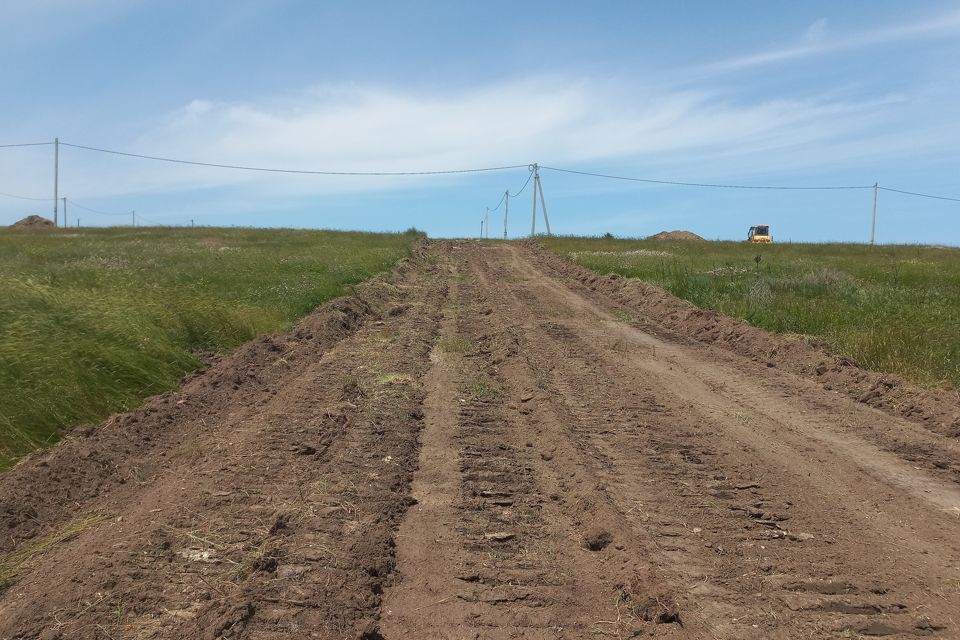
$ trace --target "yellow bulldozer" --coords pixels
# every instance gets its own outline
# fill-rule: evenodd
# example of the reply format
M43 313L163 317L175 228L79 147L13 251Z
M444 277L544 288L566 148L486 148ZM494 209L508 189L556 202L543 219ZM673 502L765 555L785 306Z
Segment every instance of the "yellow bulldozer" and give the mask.
M756 225L749 228L747 241L751 243L771 243L773 242L770 230L769 225Z

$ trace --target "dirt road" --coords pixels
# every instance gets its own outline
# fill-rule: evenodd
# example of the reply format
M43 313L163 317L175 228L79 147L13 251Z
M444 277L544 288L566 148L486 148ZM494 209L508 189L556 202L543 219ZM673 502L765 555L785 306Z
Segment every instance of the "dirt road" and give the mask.
M288 334L258 340L137 411L77 432L52 450L36 454L0 479L0 582L0 638L362 638L739 638L960 637L960 446L949 433L960 402L872 407L823 374L804 375L781 361L745 356L744 347L701 341L678 328L677 317L645 313L643 304L574 276L559 260L518 244L434 243L389 276L362 287L356 296L321 308Z

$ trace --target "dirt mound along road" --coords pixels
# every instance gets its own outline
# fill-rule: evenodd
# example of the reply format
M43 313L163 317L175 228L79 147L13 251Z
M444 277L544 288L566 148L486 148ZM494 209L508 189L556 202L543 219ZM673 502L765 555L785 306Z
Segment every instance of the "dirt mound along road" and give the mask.
M649 240L670 240L693 241L706 241L702 237L692 232L684 230L676 230L672 231L662 231L647 238Z
M28 230L51 231L57 228L53 221L37 215L30 215L12 224L11 228L23 230Z
M435 243L390 275L316 311L290 333L255 341L140 410L73 434L57 447L33 455L0 479L0 575L8 582L0 600L0 638L570 638L603 637L740 638L959 637L960 585L960 453L955 440L893 406L874 407L824 385L817 375L755 359L720 340L702 342L682 332L669 312L653 309L539 251L520 246Z

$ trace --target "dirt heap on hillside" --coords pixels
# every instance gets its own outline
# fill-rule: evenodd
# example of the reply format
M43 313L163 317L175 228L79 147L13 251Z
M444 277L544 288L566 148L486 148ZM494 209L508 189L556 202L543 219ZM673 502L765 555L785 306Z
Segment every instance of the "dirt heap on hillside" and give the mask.
M649 240L671 240L694 241L705 241L705 239L698 235L690 231L684 230L675 230L673 231L662 231L647 238Z
M56 225L50 220L38 215L30 215L11 225L11 228L33 230L40 230L44 231L49 230L56 230Z

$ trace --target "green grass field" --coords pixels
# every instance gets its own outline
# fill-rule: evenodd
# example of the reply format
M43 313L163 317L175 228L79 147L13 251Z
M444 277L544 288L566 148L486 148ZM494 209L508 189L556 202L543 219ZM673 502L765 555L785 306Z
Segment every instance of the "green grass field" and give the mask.
M224 352L260 334L282 330L322 302L347 292L350 285L388 268L409 253L419 234L375 234L317 231L227 229L149 229L115 228L39 233L0 230L0 470L21 454L54 441L66 427L100 420L111 413L136 407L144 397L173 388L181 376L201 364L196 355L203 352Z
M602 274L616 273L654 283L699 306L741 318L753 324L776 332L810 335L825 339L837 353L850 357L869 369L895 373L921 384L960 386L960 249L916 246L870 246L849 244L793 244L751 245L740 242L686 242L557 237L543 240L547 248Z

